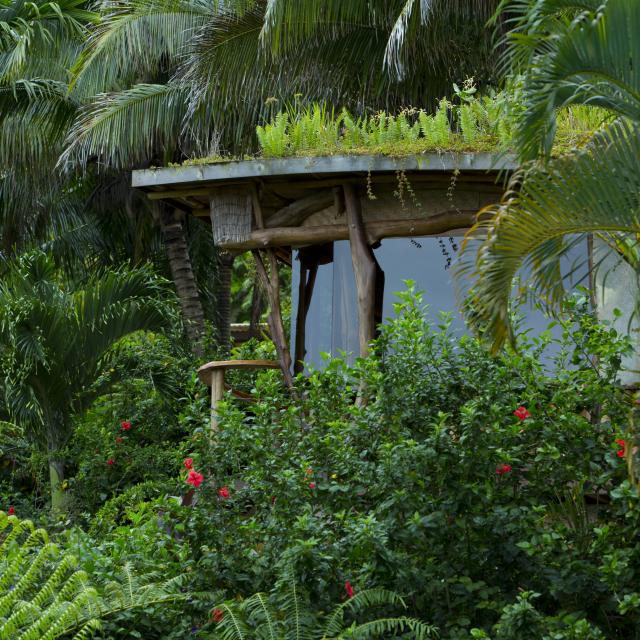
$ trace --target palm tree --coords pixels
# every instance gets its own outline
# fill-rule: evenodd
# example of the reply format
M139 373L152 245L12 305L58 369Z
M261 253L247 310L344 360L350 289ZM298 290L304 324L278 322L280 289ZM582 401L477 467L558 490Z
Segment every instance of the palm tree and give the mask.
M89 25L97 21L98 14L85 10L86 0L62 0L56 3L43 0L28 4L19 0L0 0L0 225L2 254L8 256L29 245L47 243L48 249L55 249L65 259L77 263L127 259L135 264L154 256L152 234L139 223L145 219L147 227L154 218L165 239L170 272L178 275L175 280L176 289L182 304L187 331L197 353L204 328L204 314L188 246L187 227L171 212L157 211L144 199L130 197L130 185L125 191L112 188L113 183L122 182L108 172L97 170L94 162L82 173L66 172L64 166L57 165L67 133L84 99L79 86L69 87L70 72L80 53ZM126 234L136 236L133 241L105 254L110 238L127 239ZM117 227L104 224L105 220L117 220ZM107 215L100 207L108 197ZM122 248L131 248L130 256L123 256ZM131 212L133 203L144 215Z
M50 474L52 511L61 511L64 507L64 496L61 484L64 479L64 462L61 452L74 432L73 417L82 413L100 391L95 384L107 361L109 350L123 337L137 330L162 330L169 323L170 311L164 285L146 269L110 271L92 277L80 286L63 285L51 259L40 251L22 255L0 285L0 354L3 376L0 388L6 408L11 420L25 429L27 438L47 456Z
M640 274L640 83L640 4L635 0L574 0L548 0L533 2L517 0L506 7L515 14L507 41L507 63L524 74L522 90L523 111L517 126L516 145L523 165L513 178L502 202L486 210L467 238L487 235L477 251L468 240L460 273L474 279L471 322L488 334L496 350L513 337L509 317L509 303L513 279L523 265L531 270L533 286L552 304L560 302L564 295L560 258L588 234L594 234ZM559 111L570 105L581 105L586 109L600 108L596 115L609 120L584 148L554 159L551 154Z
M83 160L95 156L110 166L124 166L156 160L163 162L223 150L244 153L255 144L254 128L258 121L270 115L275 100L283 103L299 93L307 101L320 101L361 111L365 109L393 109L410 105L435 107L436 100L451 90L452 81L475 74L481 82L496 79L491 31L484 26L500 0L330 0L225 0L212 3L201 0L120 0L115 6L109 2L76 65L74 85L88 100L69 137L68 157Z

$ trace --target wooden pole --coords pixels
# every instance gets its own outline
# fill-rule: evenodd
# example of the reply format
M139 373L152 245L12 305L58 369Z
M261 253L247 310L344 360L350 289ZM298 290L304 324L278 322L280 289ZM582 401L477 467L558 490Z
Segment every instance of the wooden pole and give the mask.
M318 269L318 263L315 262L309 266L303 261L301 265L300 274L298 305L296 320L296 328L294 352L295 359L294 364L294 372L299 373L303 371L304 365L304 358L306 354L305 344L306 332L306 321L310 305Z
M280 295L280 282L276 255L274 249L267 249L265 253L269 261L269 272L268 274L259 250L252 250L256 263L258 276L266 292L270 308L268 319L272 339L274 343L286 386L291 390L293 386L293 378L291 370L292 362L282 318ZM252 185L252 194L254 217L256 224L260 229L264 228L264 219L257 191L254 185Z
M266 251L270 264L270 272L268 274L259 250L252 250L255 259L258 275L265 290L269 301L270 311L268 317L268 322L285 382L289 389L293 389L293 379L291 371L291 358L282 319L279 288L280 284L275 254L272 249Z
M353 267L356 285L358 308L360 357L366 357L369 352L369 346L375 335L376 266L376 262L371 249L367 241L362 215L360 200L352 184L345 184L344 187L346 212Z
M215 434L218 430L219 421L218 420L217 409L219 402L224 398L224 386L225 372L224 368L222 368L211 371L211 435Z

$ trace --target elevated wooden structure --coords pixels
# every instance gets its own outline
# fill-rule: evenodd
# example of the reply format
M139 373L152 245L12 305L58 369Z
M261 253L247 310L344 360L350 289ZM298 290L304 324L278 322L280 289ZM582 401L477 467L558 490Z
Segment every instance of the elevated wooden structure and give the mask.
M210 223L218 246L233 254L251 250L256 260L257 270L270 304L269 325L285 380L290 386L293 371L301 369L301 361L305 358L310 308L319 270L334 259L334 247L345 240L349 243L357 313L358 350L360 355L366 354L381 315L381 290L384 285L384 276L375 251L385 239L460 234L472 225L479 210L502 197L504 181L499 178L515 168L512 158L482 153L455 154L444 153L398 158L375 156L337 156L310 158L262 159L144 170L133 172L133 186L145 190L149 199L166 201L170 205ZM279 260L291 264L293 250L297 251L295 295L297 309L293 324L293 359L286 340L280 304ZM207 365L206 376L217 369Z

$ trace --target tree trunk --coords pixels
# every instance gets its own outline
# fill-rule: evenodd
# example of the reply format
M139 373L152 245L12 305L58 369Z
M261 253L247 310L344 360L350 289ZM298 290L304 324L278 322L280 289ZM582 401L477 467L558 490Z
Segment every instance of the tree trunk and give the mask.
M229 354L231 346L230 326L231 304L231 292L232 270L235 256L225 251L221 251L219 261L219 271L216 289L217 323L217 329L219 344L225 357Z
M180 303L187 335L191 343L194 354L199 357L203 354L202 339L205 331L203 307L201 303L188 249L183 223L184 214L178 211L170 212L162 209L159 216L172 277Z
M62 485L64 481L64 462L54 457L54 454L50 451L49 457L50 492L51 494L51 510L53 514L60 514L66 512L66 499Z

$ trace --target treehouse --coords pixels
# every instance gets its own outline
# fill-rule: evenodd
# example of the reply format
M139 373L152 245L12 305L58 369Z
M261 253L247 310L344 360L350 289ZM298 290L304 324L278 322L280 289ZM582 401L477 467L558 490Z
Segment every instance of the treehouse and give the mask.
M269 326L285 379L290 385L293 373L303 370L304 362L321 363L320 353L365 355L379 323L394 313L394 294L406 288L405 281L413 279L434 311L453 311L453 330L465 331L461 316L457 312L451 265L463 235L484 206L497 202L503 194L505 176L516 168L511 158L484 153L436 153L400 158L380 156L336 156L247 160L134 171L132 185L146 191L148 197L210 222L215 243L230 256L251 250L270 305ZM609 317L615 305L629 318L628 277L626 273L596 287L603 299L601 314ZM280 299L279 262L292 266L291 347L285 336ZM543 329L548 322L535 309L528 309L525 319L534 331ZM580 251L586 264L593 249L585 243ZM589 273L570 285L590 285Z

